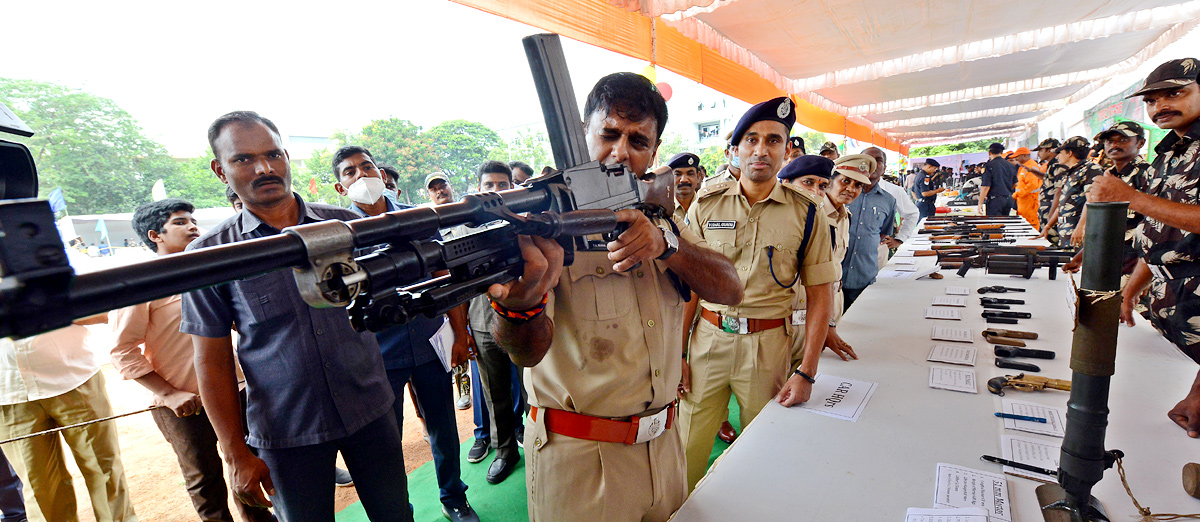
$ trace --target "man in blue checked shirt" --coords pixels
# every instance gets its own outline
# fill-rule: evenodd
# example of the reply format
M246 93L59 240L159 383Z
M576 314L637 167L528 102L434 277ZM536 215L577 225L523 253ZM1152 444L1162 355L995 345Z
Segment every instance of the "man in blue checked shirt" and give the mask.
M881 188L877 178L873 178L876 182L871 186L863 189L863 194L845 206L850 210L850 232L847 252L842 262L842 287L844 298L844 310L848 310L865 288L874 282L879 269L878 259L880 243L895 234L896 199Z

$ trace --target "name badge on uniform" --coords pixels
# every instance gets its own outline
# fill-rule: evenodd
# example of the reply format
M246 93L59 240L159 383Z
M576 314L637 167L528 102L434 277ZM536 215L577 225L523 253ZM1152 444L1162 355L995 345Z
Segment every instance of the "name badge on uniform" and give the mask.
M651 416L641 417L637 419L637 436L634 443L638 444L652 440L663 434L666 430L666 426L670 410L673 406L669 406L661 411Z
M805 325L806 321L806 309L804 310L793 310L791 318L791 325Z
M736 220L710 220L706 222L706 230L734 230L736 226Z

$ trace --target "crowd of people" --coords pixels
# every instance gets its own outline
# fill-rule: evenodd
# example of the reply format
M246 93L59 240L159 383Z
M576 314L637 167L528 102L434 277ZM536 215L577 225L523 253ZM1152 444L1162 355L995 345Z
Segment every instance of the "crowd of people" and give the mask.
M846 155L830 142L808 156L801 138L790 136L796 115L792 99L780 97L752 106L727 135L726 162L709 177L697 154L682 152L653 168L668 114L665 101L648 79L628 72L603 77L588 94L584 108L586 147L593 160L674 178L674 208L661 218L628 208L616 213L627 229L613 241L590 240L567 267L558 241L520 235L523 274L436 318L423 317L373 333L356 331L342 308L311 308L300 295L289 270L278 270L136 305L34 337L1 341L0 437L5 439L112 415L102 375L83 343L84 324L110 320L118 336L111 357L121 376L145 386L155 397L154 421L175 452L197 515L203 520L233 521L228 489L243 520L334 520L334 483L353 484L370 520L412 520L401 440L404 386L409 386L429 439L443 513L449 520L478 520L462 478L451 368L474 360L477 430L466 461L481 462L495 449L486 482L502 483L525 457L528 511L532 521L593 520L667 520L704 476L716 438L733 439L728 406L734 397L744 427L772 400L786 406L808 401L824 349L847 361L861 356L838 332L839 318L871 285L890 252L911 236L918 221L930 215L952 172L931 158L902 187L883 179L889 156L877 146ZM1045 139L1034 151L991 145L987 163L967 169L980 177L979 213L1022 216L1058 245L1081 247L1086 201L1130 201L1122 320L1132 325L1135 307L1148 288L1149 319L1167 338L1200 363L1200 329L1192 319L1197 315L1200 152L1200 92L1195 59L1163 63L1138 91L1154 124L1173 132L1156 145L1153 165L1141 159L1146 131L1135 122L1118 122L1093 138ZM168 199L142 205L134 212L133 227L148 248L161 256L280 234L286 227L329 220L351 220L409 208L397 202L397 173L359 145L339 148L330 164L337 192L352 200L348 209L308 202L293 192L289 159L276 124L254 112L231 112L213 122L208 131L213 169L237 214L211 230L200 231L187 201ZM135 519L111 421L4 444L9 464L0 465L0 509L5 519L75 520L77 508L59 437L68 443L82 472L97 521ZM487 161L477 169L477 191L503 191L524 183L535 172L527 164ZM1189 395L1168 413L1191 437L1200 437L1200 373ZM434 172L424 182L432 206L456 200L447 175ZM438 336L452 340L448 366L434 352ZM464 226L439 231L431 239L461 238L475 229ZM339 452L348 470L334 466Z

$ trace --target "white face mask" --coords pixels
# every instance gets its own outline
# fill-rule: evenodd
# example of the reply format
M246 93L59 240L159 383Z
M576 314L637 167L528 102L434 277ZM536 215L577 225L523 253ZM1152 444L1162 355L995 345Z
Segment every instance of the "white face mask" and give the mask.
M384 191L384 183L382 179L375 177L362 177L347 188L347 195L352 201L366 205L373 204L379 200Z

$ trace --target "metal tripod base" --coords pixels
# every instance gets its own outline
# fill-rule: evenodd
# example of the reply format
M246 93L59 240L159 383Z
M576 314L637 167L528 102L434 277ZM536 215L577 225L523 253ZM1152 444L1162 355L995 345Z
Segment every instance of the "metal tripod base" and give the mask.
M1067 496L1065 490L1057 484L1044 484L1036 488L1036 493L1043 516L1045 522L1097 522L1102 521L1106 522L1110 520L1099 500L1090 496L1089 505L1081 507L1067 502Z

